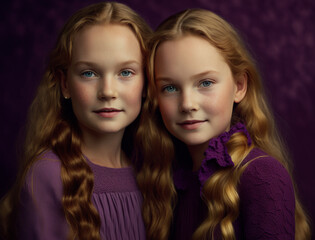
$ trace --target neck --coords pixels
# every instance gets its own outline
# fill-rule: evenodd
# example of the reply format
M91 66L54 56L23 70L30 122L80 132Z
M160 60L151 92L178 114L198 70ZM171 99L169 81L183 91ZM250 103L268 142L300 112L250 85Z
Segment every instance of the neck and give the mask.
M93 163L102 166L113 168L120 168L129 166L127 158L121 148L121 145L123 136L123 132L118 133L110 133L99 136L92 135L87 133L83 134L82 153Z
M198 145L193 145L187 146L191 156L193 164L193 169L191 170L195 171L199 170L200 167L203 159L204 159L204 153L208 146L208 142Z

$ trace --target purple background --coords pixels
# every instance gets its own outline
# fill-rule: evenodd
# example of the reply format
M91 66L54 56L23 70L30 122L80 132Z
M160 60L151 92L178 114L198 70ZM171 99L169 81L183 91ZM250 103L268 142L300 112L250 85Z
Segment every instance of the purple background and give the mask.
M201 0L121 0L143 16L154 29L163 19L180 10L198 7L210 9L222 16L240 30L245 40L250 45L253 52L260 65L268 95L281 130L287 142L292 155L294 166L294 173L301 199L313 220L315 216L315 177L315 158L313 153L315 129L315 86L314 82L315 74L315 1L309 0L227 0L223 1ZM0 192L1 196L7 191L12 184L16 176L17 160L17 146L19 142L19 136L24 126L27 111L43 72L49 51L53 46L57 38L57 34L66 20L74 11L96 1L70 0L53 0L49 1L29 0L10 0L2 3L0 13L1 56L0 60L2 93L1 98L1 130Z

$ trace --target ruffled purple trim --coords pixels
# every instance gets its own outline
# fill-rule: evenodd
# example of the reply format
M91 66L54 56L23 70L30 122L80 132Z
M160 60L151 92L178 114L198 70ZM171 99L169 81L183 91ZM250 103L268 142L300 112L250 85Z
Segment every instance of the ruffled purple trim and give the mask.
M229 140L232 135L237 132L243 132L247 137L248 141L248 145L251 145L251 139L249 134L244 124L240 122L235 125L227 132L225 132L218 137L210 140L208 147L205 152L205 158L202 162L199 172L198 176L201 184L200 191L206 181L214 172L220 168L228 167L232 167L235 165L231 159L230 155L228 154L226 144Z
M226 144L229 140L232 135L237 132L243 132L247 137L248 141L248 145L251 145L251 139L249 134L244 124L240 122L235 125L231 127L229 131L223 133L219 136L210 140L207 148L205 152L205 157L202 163L198 173L198 177L201 185L200 188L200 193L201 195L201 190L204 184L209 177L220 168L229 167L233 167L234 165L233 161L232 161L230 156L227 151ZM189 183L187 183L188 177L186 176L191 175L191 172L184 169L179 169L175 171L173 177L176 188L184 190Z

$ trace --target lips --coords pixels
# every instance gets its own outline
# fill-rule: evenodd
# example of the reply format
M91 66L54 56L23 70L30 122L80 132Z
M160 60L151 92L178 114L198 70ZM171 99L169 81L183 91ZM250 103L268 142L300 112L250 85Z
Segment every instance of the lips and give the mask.
M114 108L104 108L94 111L95 113L104 118L112 118L119 114L119 113L123 111L122 110Z
M196 129L205 122L207 121L205 120L188 120L178 123L179 127L180 126L186 130L192 130Z
M120 112L121 110L114 108L102 108L104 109L100 109L93 112L99 113L104 112Z

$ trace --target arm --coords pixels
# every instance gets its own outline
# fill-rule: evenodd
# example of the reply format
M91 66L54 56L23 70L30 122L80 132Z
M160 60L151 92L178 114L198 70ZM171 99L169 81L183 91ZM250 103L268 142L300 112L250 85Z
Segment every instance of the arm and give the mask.
M66 239L67 235L67 223L63 212L61 200L62 198L62 183L60 175L60 163L58 159L53 159L42 159L37 161L30 169L26 177L25 183L21 192L20 205L18 219L18 233L19 239L47 239L51 240L58 239Z
M284 167L276 160L270 157L263 157L252 161L247 167L242 175L239 189L240 197L240 215L245 236L245 239L257 239L262 240L266 239L270 240L275 239L295 239L295 200L294 191L290 175L288 173Z

